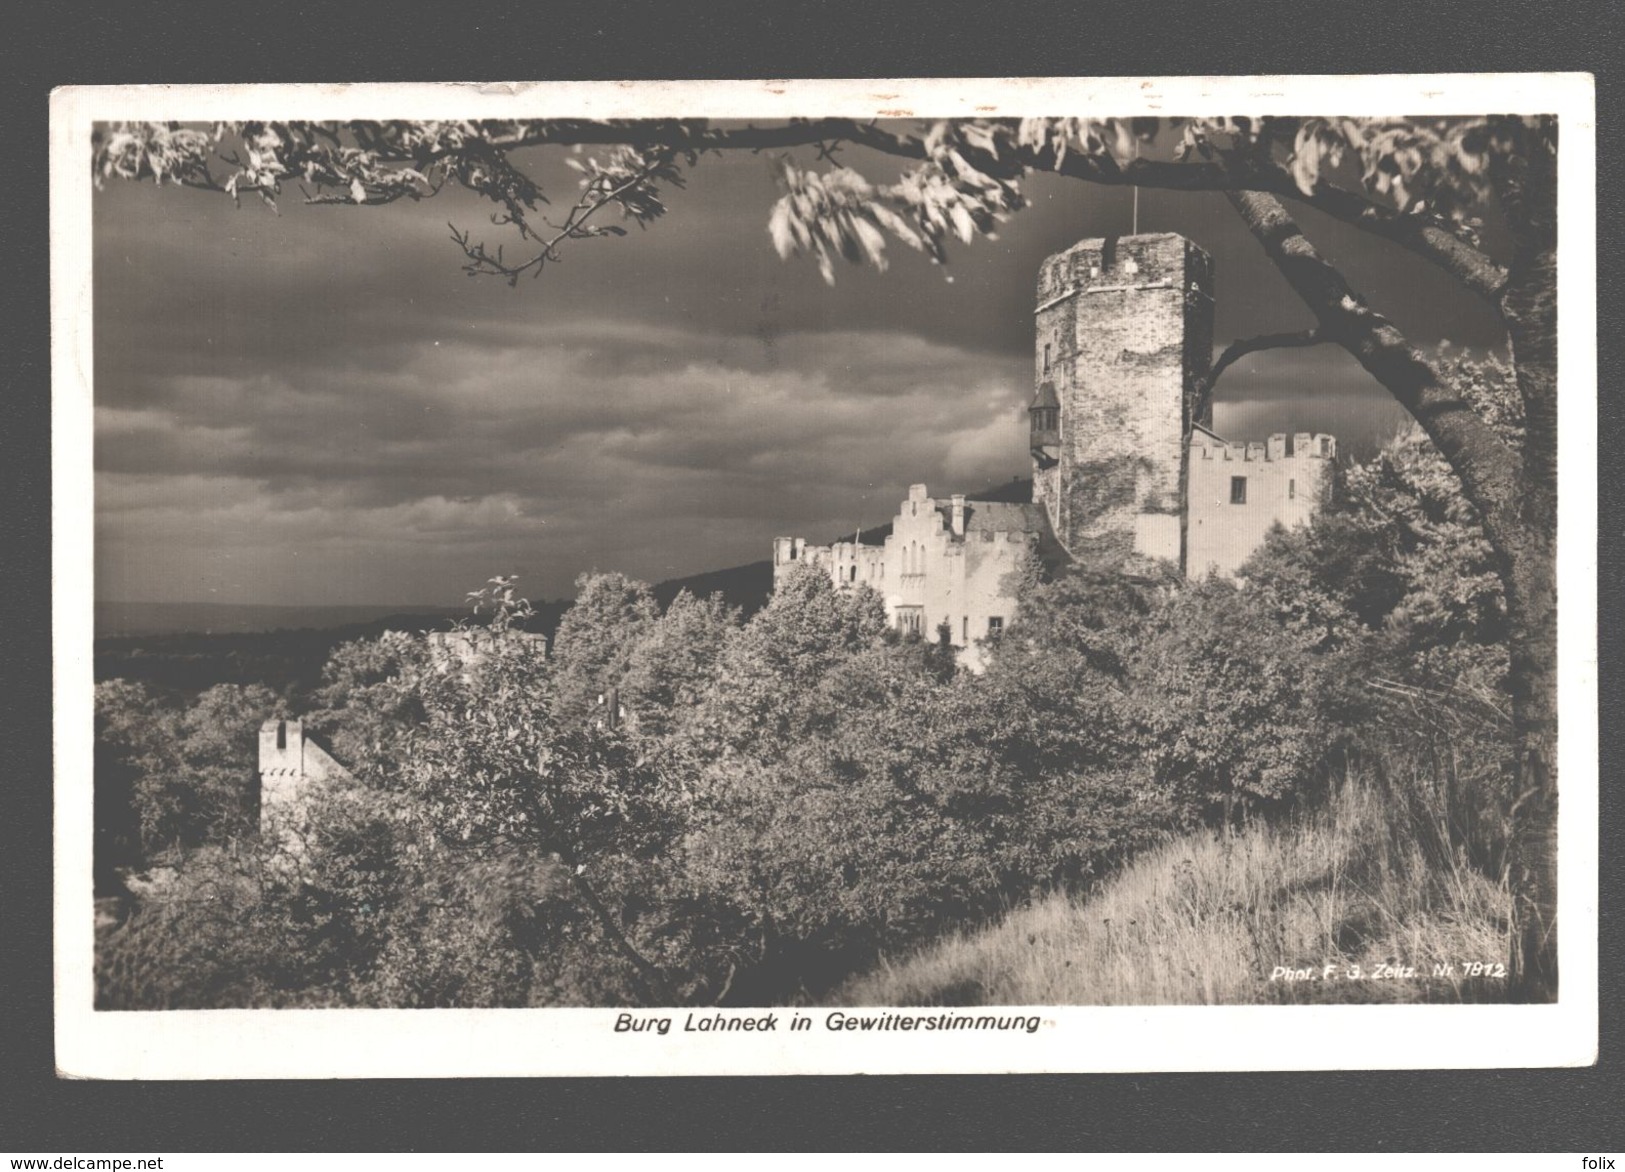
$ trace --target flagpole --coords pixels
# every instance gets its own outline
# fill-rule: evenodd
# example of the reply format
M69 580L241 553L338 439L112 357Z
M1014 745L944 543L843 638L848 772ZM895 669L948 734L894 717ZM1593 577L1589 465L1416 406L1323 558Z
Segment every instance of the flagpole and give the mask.
M1138 235L1138 213L1139 191L1138 185L1133 185L1132 223L1131 235ZM1139 139L1136 133L1134 137L1134 156L1136 162L1140 156Z

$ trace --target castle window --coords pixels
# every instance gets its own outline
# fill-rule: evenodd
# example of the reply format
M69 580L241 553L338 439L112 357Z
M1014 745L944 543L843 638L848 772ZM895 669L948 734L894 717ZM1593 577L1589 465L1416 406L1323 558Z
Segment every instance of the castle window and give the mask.
M1234 505L1245 505L1247 500L1247 477L1231 477L1230 503Z
M968 631L968 616L963 616L962 621L962 641L968 642L969 638Z
M1324 457L1330 455L1331 442L1329 437L1324 436L1320 438L1320 455Z
M1048 374L1050 370L1052 344L1047 342L1044 344L1043 359L1043 373Z
M990 616L988 620L988 638L993 639L998 638L1002 633L1004 621L1002 616Z
M286 721L278 721L276 740L276 747L279 751L286 750L287 746L287 730Z
M1296 499L1296 484L1295 479L1289 479L1289 499Z

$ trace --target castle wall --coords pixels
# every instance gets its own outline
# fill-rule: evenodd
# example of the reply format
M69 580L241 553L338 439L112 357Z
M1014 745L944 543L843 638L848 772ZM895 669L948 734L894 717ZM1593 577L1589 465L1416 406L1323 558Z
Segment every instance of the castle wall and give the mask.
M1212 340L1212 262L1206 253L1177 234L1157 234L1085 241L1046 259L1040 271L1035 315L1036 381L1053 383L1060 406L1059 463L1052 469L1035 468L1035 501L1045 505L1057 537L1074 558L1096 565L1122 565L1142 556L1181 561L1185 442L1190 404L1209 364Z
M457 669L465 681L471 680L474 669L502 643L522 645L541 658L547 658L549 650L546 634L509 629L498 634L487 628L475 628L428 632L425 637L431 663L443 674Z
M959 495L944 501L930 496L926 485L913 485L882 546L840 542L827 546L810 546L800 539L778 538L774 547L775 583L797 566L807 565L826 573L839 588L869 585L882 595L888 622L902 632L935 641L946 624L951 643L967 652L961 659L974 668L981 662L975 645L1014 620L1017 575L1040 543L1040 515L1030 506L970 501Z
M978 666L980 642L1014 618L1020 571L1035 556L1054 563L1056 539L1071 559L1095 570L1141 570L1151 558L1174 562L1190 577L1236 573L1276 524L1307 524L1330 497L1336 440L1324 435L1271 436L1267 443L1231 444L1211 434L1211 405L1193 409L1210 368L1213 339L1213 266L1209 255L1177 234L1087 240L1046 260L1040 272L1035 323L1036 392L1028 415L1034 478L1033 505L933 499L924 485L913 485L883 547L844 542L815 547L798 538L777 538L774 547L775 583L799 564L815 566L844 589L866 583L880 592L894 627L934 640L945 623L963 662Z
M1189 464L1189 514L1187 575L1200 578L1212 570L1232 576L1261 545L1275 523L1288 527L1309 522L1330 496L1336 448L1333 436L1298 433L1289 442L1286 434L1273 435L1267 443L1225 443L1199 430L1193 433Z
M351 774L320 745L306 736L299 719L280 720L272 719L262 723L259 738L260 823L262 835L279 834L290 849L297 850L302 839L297 830L303 823L303 807L313 787L325 782L351 779Z

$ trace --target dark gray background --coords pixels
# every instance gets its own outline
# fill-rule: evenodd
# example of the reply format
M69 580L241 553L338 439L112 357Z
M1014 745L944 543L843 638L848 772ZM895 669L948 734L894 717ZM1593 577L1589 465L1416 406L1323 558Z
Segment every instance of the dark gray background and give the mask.
M633 77L1023 75L1593 69L1599 72L1603 518L1622 515L1606 454L1620 449L1617 227L1620 146L1617 19L1598 1L1543 5L1379 1L1356 6L1177 4L1014 6L949 12L945 7L663 5L655 15L607 7L345 5L341 15L307 6L214 6L205 17L132 4L111 16L66 4L17 12L0 62L11 174L3 189L11 271L5 284L7 385L0 401L0 477L6 550L0 654L8 675L0 729L8 748L4 857L4 1146L19 1153L275 1150L548 1150L574 1148L1042 1148L1150 1150L1620 1150L1620 1036L1618 733L1604 732L1602 768L1602 1065L1569 1071L964 1078L123 1085L55 1082L51 1072L48 437L47 88L67 83ZM1617 729L1621 550L1617 520L1601 529L1604 730Z

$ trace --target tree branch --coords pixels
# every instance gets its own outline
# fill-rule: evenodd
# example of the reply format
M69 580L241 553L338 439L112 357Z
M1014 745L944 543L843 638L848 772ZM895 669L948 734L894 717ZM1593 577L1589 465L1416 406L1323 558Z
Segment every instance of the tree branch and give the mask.
M1506 271L1481 251L1425 217L1401 213L1333 184L1319 183L1306 194L1286 167L1252 158L1181 163L1139 158L1120 164L1113 156L1070 152L1059 159L1051 148L1016 148L1001 156L965 145L962 152L977 169L993 177L1016 181L1027 171L1044 171L1107 186L1135 186L1182 191L1259 190L1301 202L1352 226L1390 240L1440 266L1480 297L1495 303L1506 280ZM707 125L679 124L688 136L682 146L695 150L760 149L815 144L832 138L848 141L897 157L925 160L931 156L923 139L890 133L873 125L842 119L824 119L771 128L716 129ZM590 124L578 124L567 133L591 134Z
M1466 496L1479 509L1491 542L1504 564L1517 528L1523 476L1521 459L1408 342L1393 324L1366 305L1338 270L1320 256L1274 195L1248 191L1226 193L1228 198L1268 256L1318 320L1317 334L1347 350L1419 423L1461 479Z
M538 275L546 263L558 261L557 247L566 240L606 234L625 234L620 228L587 229L586 222L607 204L617 201L671 160L671 151L659 153L639 171L614 187L589 187L587 194L573 206L563 225L557 226L556 234L542 242L540 250L525 262L510 266L503 261L500 248L495 255L489 254L482 243L472 243L469 233L452 228L452 238L464 251L468 261L463 270L471 276L486 275L502 276L513 286L527 270ZM522 236L538 238L521 216L510 214L508 221L519 227Z
M660 973L647 959L642 956L626 937L620 926L581 872L580 867L572 867L572 881L578 894L615 948L634 969L644 985L646 1002L651 1006L674 1006L678 1003Z
M1236 361L1248 354L1270 349L1299 348L1312 346L1332 341L1315 328L1301 331L1263 335L1234 341L1222 353L1201 384L1190 415L1193 419L1202 418L1221 374Z
M965 160L988 176L1014 182L1030 172L1047 172L1107 186L1134 186L1181 191L1262 191L1305 204L1356 228L1390 240L1442 268L1478 296L1495 303L1506 280L1506 271L1488 256L1430 218L1385 207L1353 191L1322 182L1306 194L1288 169L1258 154L1182 163L1142 158L1121 163L1111 155L1071 151L1059 156L1051 146L1022 146L1006 141L997 154L966 143L957 144ZM925 139L894 133L877 124L848 118L793 119L778 126L716 126L704 120L549 120L485 121L472 124L475 136L448 135L443 138L393 137L361 123L348 126L381 163L408 164L421 171L476 150L507 152L543 146L624 145L643 148L661 147L693 156L709 151L766 150L818 145L827 153L832 143L849 142L895 157L924 161L933 157ZM315 123L318 133L331 133L331 128Z

